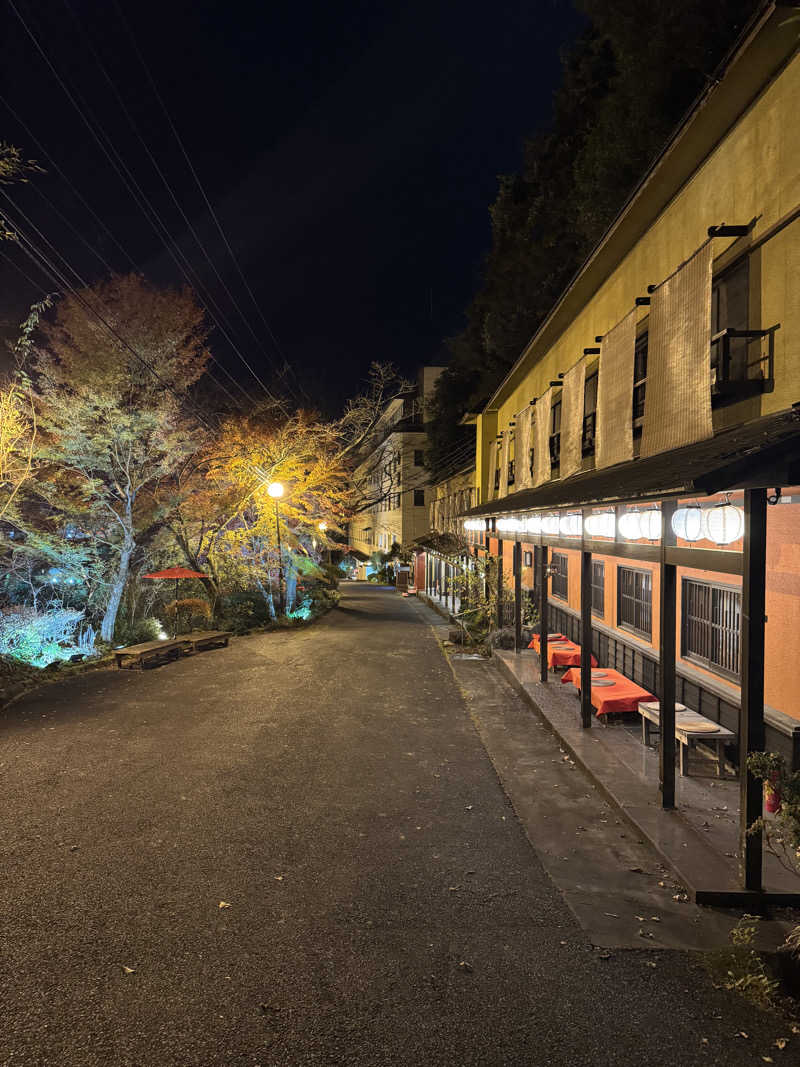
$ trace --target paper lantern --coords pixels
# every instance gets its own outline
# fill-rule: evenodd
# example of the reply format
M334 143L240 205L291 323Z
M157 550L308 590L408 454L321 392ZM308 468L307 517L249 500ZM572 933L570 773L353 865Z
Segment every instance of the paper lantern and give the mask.
M614 513L610 512L589 515L587 517L584 524L586 533L592 537L597 536L614 537L615 518Z
M717 505L708 510L705 515L705 523L709 538L717 544L729 544L741 538L744 530L744 518L742 510L726 500L724 504Z
M542 519L540 515L534 515L528 517L526 521L526 528L528 532L539 534L541 532L542 526Z
M559 530L562 536L569 537L575 537L580 536L582 528L582 517L578 514L568 514L561 516L559 522Z
M646 510L640 514L640 524L641 536L648 540L654 541L660 539L661 533L661 510L655 508Z
M559 520L557 515L547 515L542 520L542 533L553 536L558 534L559 528Z
M635 540L642 537L640 518L641 513L637 510L623 512L618 521L618 526L620 534L625 538L629 540Z
M678 538L688 542L694 542L701 539L704 534L704 517L703 510L697 505L676 509L671 520L672 530Z

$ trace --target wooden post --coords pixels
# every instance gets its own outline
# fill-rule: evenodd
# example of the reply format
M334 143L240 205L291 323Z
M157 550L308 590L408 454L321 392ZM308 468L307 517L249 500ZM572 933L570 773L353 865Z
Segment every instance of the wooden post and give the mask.
M455 606L456 584L455 580L456 568L454 562L450 564L450 582L451 604L451 613L455 615Z
M520 652L523 646L522 641L522 543L517 539L513 546L514 593L515 652Z
M548 604L547 564L548 560L548 548L545 544L541 545L539 562L540 566L539 596L540 618L540 678L543 683L547 683L548 679L547 648L548 624L547 616Z
M591 593L592 555L591 551L581 551L581 584L580 588L581 604L581 664L580 668L581 690L581 727L586 729L591 727L592 717L591 690L591 647L592 641L591 610Z
M497 575L497 599L496 622L498 629L503 629L503 541L498 538Z
M662 808L671 809L675 807L675 753L676 747L675 724L676 633L676 612L677 570L675 566L666 562L666 550L675 545L675 536L672 530L672 519L676 506L675 501L662 501L660 584L660 658L659 765L659 774Z
M765 742L764 719L764 646L766 563L766 489L749 489L744 494L745 525L743 551L742 628L741 655L741 703L739 737L740 785L740 876L743 889L758 891L762 890L762 833L747 835L747 828L763 814L762 785L745 767L748 753L764 751Z

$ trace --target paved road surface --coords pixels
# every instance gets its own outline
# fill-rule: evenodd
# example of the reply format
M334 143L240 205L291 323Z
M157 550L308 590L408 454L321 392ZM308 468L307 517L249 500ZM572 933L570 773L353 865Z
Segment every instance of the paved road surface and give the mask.
M768 1048L782 1027L744 1002L714 990L705 974L680 952L615 952L609 959L593 949L544 871L507 802L420 604L374 586L348 585L340 608L309 630L248 637L228 648L145 672L100 672L43 690L8 710L0 728L0 1063L12 1067L207 1067L263 1064L453 1065L760 1064L762 1055L795 1056Z

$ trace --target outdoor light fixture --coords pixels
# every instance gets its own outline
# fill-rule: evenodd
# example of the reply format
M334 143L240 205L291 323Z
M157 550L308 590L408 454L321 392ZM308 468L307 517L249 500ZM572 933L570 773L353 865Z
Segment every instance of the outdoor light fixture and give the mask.
M284 490L282 483L276 481L270 483L267 488L268 495L273 498L277 499L283 496Z
M593 537L600 536L611 538L614 536L615 524L615 516L613 512L604 512L587 516L584 525L586 533Z
M549 535L557 535L559 531L559 519L557 515L549 515L542 518L541 528L543 533Z
M582 531L582 516L574 513L561 516L559 523L559 530L562 536L569 537L579 537Z
M702 539L704 532L704 512L698 505L677 508L671 519L672 530L677 537L688 542L694 542Z
M527 517L526 524L525 523L527 532L539 534L542 528L542 519L540 515L535 515Z
M463 524L466 530L475 531L483 529L484 525L483 520L478 520L466 519Z
M661 535L661 510L657 508L653 508L644 511L639 515L640 523L641 536L648 540L653 541L659 540Z
M619 533L628 540L636 540L642 538L641 523L640 524L641 513L637 510L625 511L619 518L618 523Z
M501 532L519 532L524 529L524 523L520 520L516 518L498 518L496 525L497 530Z
M321 521L318 525L319 530L324 533L325 532L327 528L327 524L325 521Z
M709 538L717 544L729 544L741 538L744 528L744 517L741 509L731 504L727 495L724 503L716 505L707 511L705 516L706 526Z

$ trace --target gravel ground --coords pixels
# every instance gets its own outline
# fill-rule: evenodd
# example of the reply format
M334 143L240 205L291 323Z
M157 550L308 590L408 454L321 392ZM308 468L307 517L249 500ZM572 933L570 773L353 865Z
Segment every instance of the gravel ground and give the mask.
M778 1020L715 988L684 952L595 951L543 869L509 805L420 606L385 589L348 583L340 606L309 630L260 635L147 672L97 672L43 689L8 709L0 725L0 871L0 1065L73 1067L346 1064L371 1065L676 1065L795 1063L800 1043ZM778 1036L791 1037L785 1052L770 1047Z

